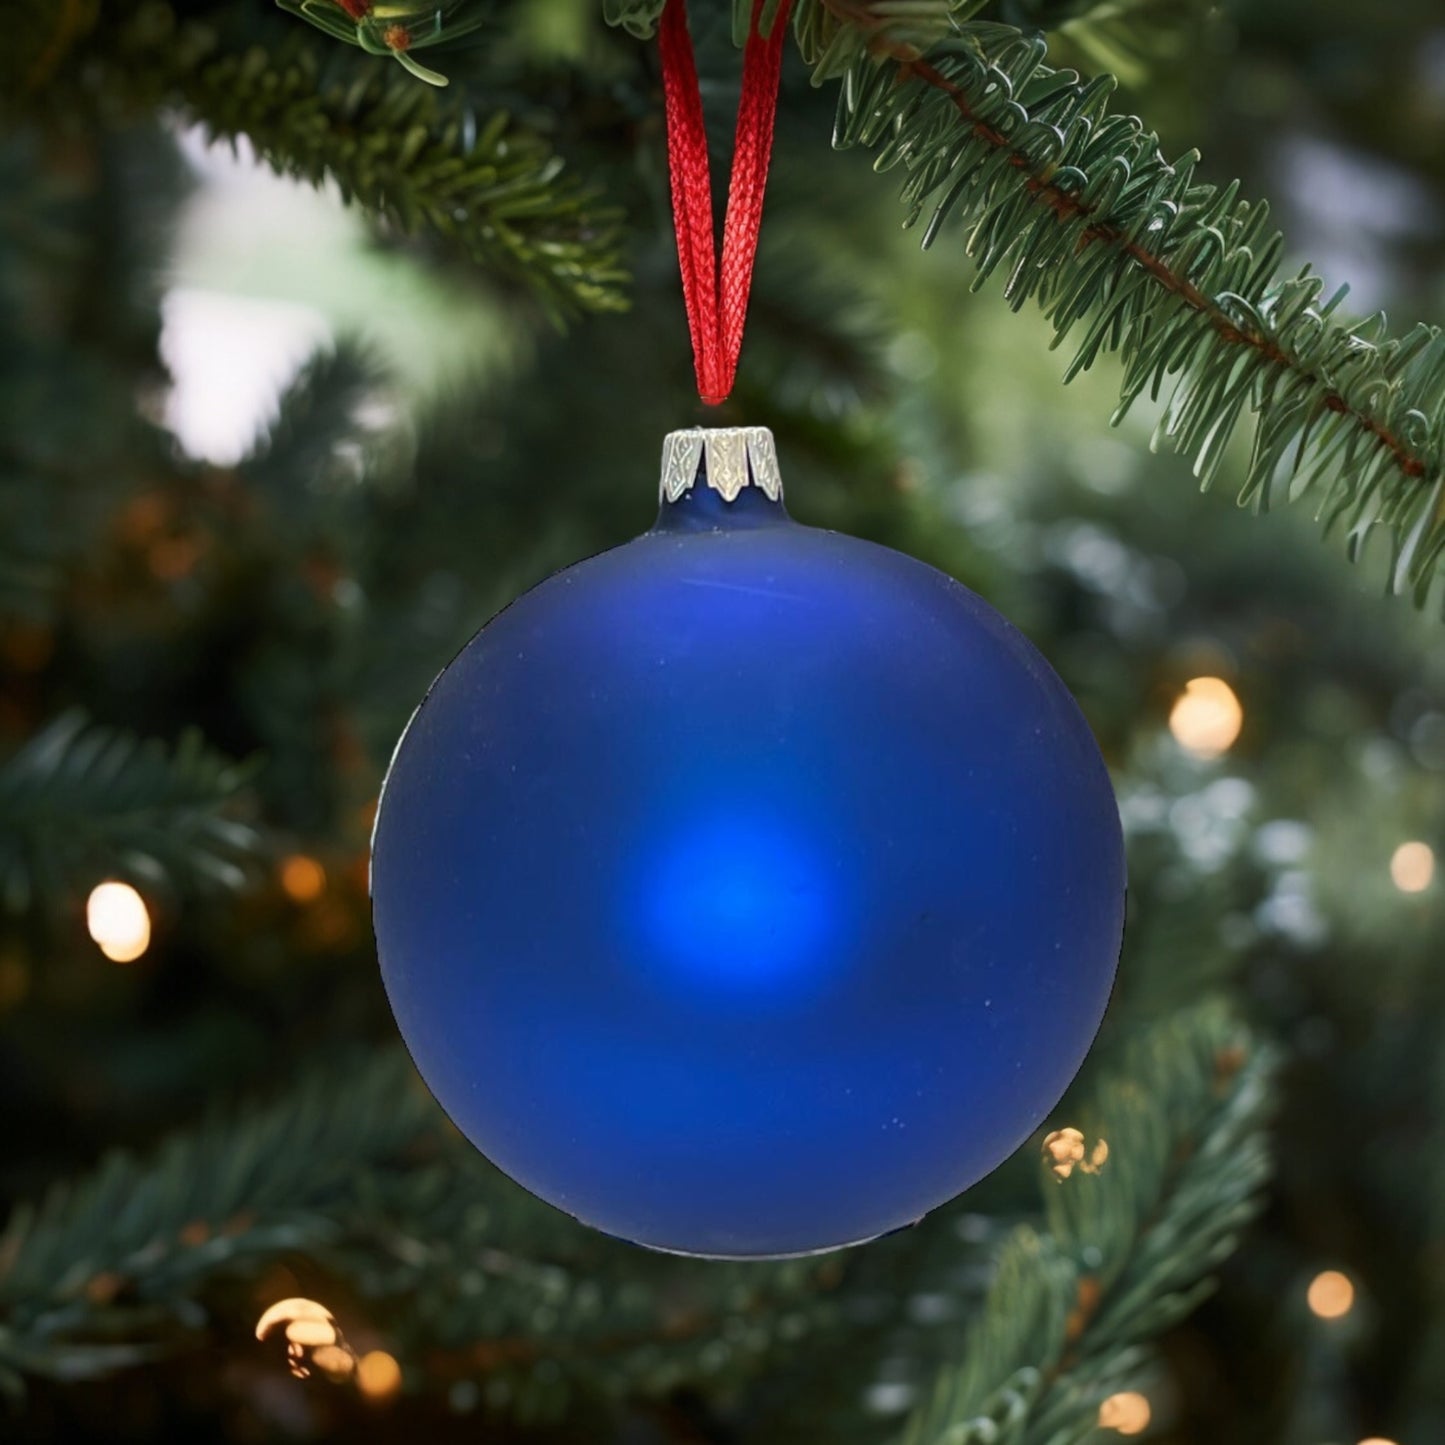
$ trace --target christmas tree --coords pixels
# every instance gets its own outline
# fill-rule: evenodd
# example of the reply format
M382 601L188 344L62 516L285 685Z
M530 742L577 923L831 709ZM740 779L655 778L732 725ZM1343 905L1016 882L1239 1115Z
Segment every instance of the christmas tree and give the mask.
M697 406L678 284L656 33L663 0L16 1L2 61L0 504L0 1437L22 1441L339 1439L1050 1445L1125 1435L1189 1445L1432 1445L1445 1437L1440 911L1445 705L1438 616L1445 527L1445 344L1436 328L1445 227L1445 33L1434 1L1253 0L794 0L788 25L772 177L741 371L721 416ZM549 573L647 529L662 435L700 420L771 427L798 519L896 547L956 577L1020 625L1073 689L1110 766L1129 845L1129 920L1116 988L1093 1054L1049 1120L994 1174L914 1227L852 1250L764 1263L673 1258L600 1235L525 1193L460 1138L412 1071L379 981L368 894L369 837L390 752L433 676L495 612ZM721 207L742 40L778 3L689 6Z

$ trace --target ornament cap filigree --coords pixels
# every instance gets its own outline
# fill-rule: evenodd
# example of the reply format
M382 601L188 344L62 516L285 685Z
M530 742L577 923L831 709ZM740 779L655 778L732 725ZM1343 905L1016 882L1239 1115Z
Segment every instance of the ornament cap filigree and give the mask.
M677 502L701 479L727 502L734 502L746 486L756 486L770 501L781 502L783 491L773 434L764 426L719 428L693 428L671 432L664 440L659 491L660 502Z

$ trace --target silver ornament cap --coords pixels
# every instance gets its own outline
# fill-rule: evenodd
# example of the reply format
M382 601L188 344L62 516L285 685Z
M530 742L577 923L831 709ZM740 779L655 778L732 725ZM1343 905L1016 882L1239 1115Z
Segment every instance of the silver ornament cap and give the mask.
M734 502L746 486L758 487L770 501L782 502L783 490L773 434L767 427L692 428L670 432L664 440L658 501L672 504L691 490L700 478L726 502Z

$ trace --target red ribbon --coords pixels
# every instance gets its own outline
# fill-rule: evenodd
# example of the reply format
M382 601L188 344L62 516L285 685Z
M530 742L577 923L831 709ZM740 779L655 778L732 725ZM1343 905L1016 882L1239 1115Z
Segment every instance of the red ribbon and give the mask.
M699 395L706 405L721 405L731 391L739 357L758 240L773 137L782 53L791 0L781 0L768 37L759 35L759 22L764 0L755 0L746 46L720 267L716 260L709 163L702 105L684 0L667 0L659 28L674 222Z

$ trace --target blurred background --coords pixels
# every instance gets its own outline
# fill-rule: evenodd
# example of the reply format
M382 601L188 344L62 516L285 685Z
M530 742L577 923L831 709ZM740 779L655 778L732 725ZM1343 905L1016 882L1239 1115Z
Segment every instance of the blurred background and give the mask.
M782 1442L895 1439L943 1363L962 1354L1002 1236L1039 1213L1039 1143L910 1236L821 1261L747 1268L662 1261L584 1234L460 1155L409 1081L377 975L366 892L368 830L389 749L433 675L497 608L557 567L630 538L651 524L661 435L698 420L670 230L655 48L605 25L595 0L498 0L471 38L425 53L482 125L500 106L595 191L595 224L615 233L626 307L557 322L507 275L259 163L249 143L215 144L185 110L65 51L64 25L87 6L22 7L40 60L0 139L0 1118L0 1437L22 1441L449 1439ZM1119 373L1108 359L1067 387L1045 322L980 292L956 228L922 253L887 175L829 145L834 101L790 55L748 339L731 417L775 429L794 516L905 549L959 577L1025 629L1079 697L1113 770L1130 839L1131 919L1117 997L1081 1091L1151 1019L1216 994L1278 1053L1270 1192L1210 1299L1162 1336L1096 1430L1185 1445L1436 1445L1445 1438L1445 891L1445 653L1439 619L1384 596L1384 555L1352 567L1303 505L1256 516L1236 506L1230 476L1202 495L1183 460L1151 452L1148 404L1111 429ZM1350 286L1353 312L1445 320L1445 19L1437 0L1264 0L1214 5L1140 5L1138 47L1115 49L1055 7L1054 62L1115 70L1169 155L1200 146L1205 176L1270 198L1296 261ZM227 14L230 42L264 75L270 48L301 43L350 75L390 66L257 4ZM720 138L729 130L737 66L724 6L692 5L706 99ZM185 47L184 23L225 6L137 6L162 57ZM263 1311L297 1297L319 1304L318 1331L263 1329Z

